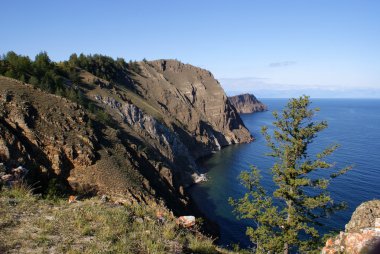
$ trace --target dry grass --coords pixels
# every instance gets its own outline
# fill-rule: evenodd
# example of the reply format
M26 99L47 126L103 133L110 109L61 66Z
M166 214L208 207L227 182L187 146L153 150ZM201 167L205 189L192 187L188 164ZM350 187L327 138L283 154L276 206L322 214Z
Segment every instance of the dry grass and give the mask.
M29 190L24 187L19 187L10 190L6 189L0 192L0 253L220 253L210 239L198 233L179 228L176 224L175 219L169 212L165 213L165 223L160 223L156 220L155 213L159 206L136 205L130 206L115 205L111 203L103 203L97 198L84 200L77 203L69 204L64 200L60 199L53 201L39 198L31 194Z

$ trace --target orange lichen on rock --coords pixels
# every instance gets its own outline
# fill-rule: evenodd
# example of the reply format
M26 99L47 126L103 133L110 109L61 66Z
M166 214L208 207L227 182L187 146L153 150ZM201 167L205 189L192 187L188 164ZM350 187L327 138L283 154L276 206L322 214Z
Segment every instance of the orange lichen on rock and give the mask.
M379 245L380 241L380 200L374 200L372 201L366 202L361 205L355 210L350 221L346 226L346 230L338 235L334 238L329 238L326 242L325 246L322 250L322 254L332 254L345 253L349 254L370 253Z

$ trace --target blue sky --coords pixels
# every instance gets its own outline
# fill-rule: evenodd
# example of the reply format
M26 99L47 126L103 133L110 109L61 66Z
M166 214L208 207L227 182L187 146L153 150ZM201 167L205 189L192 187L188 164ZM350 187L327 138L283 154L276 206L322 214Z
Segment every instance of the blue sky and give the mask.
M215 1L211 0L195 1L166 0L158 1L95 1L78 0L54 1L39 0L33 1L3 0L0 4L1 9L0 22L1 33L0 54L12 50L18 53L33 56L41 51L47 51L53 60L65 60L72 53L99 53L127 59L148 59L173 58L210 70L229 94L241 92L254 92L260 97L286 97L295 96L305 93L317 97L380 97L380 1L358 0L307 0Z

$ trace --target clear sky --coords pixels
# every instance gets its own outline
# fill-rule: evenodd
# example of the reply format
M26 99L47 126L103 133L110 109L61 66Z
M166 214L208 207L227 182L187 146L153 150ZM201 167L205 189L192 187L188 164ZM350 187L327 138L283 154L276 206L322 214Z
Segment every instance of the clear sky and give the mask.
M380 97L380 0L282 0L239 1L205 0L173 0L129 1L67 0L63 1L41 0L2 0L0 4L0 26L1 30L0 53L4 53L10 50L33 57L40 51L47 51L53 60L65 60L72 52L89 54L100 53L115 57L140 60L145 57L149 60L164 58L173 58L210 70L229 94L252 91L260 97L286 97L299 95L305 93L317 97Z

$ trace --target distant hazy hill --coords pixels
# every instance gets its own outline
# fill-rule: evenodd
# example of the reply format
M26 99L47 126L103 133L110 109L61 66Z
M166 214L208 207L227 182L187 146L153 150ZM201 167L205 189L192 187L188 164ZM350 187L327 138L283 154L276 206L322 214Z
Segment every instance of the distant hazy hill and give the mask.
M234 106L238 113L251 113L265 111L267 110L267 106L261 102L252 94L240 94L242 95L233 96L229 97L229 100L233 106Z

